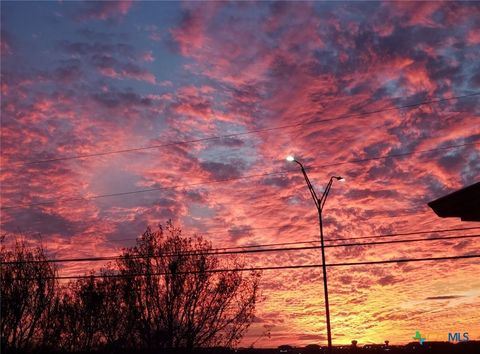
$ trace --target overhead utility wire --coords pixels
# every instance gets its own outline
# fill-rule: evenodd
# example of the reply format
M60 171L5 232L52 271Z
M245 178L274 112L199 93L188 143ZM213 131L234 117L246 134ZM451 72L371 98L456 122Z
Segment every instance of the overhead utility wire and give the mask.
M270 229L277 230L284 228L292 228L296 227L305 228L310 225L306 224L295 225L295 224L291 225L285 224L287 225L278 226L258 227L248 228L242 227L241 229L229 230L229 232L241 233L244 232L258 230L266 230ZM223 231L211 231L203 232L199 231L197 232L193 232L194 235L204 235L217 234L215 235L221 234L225 234L225 233L224 229ZM139 237L134 237L136 238L127 238L115 239L105 240L105 242L111 242L122 241L135 240ZM308 242L310 241L306 241L304 242ZM240 246L237 248L241 248Z
M375 216L364 216L357 215L357 219L361 221L367 220L370 221L375 219L386 218L391 219L424 215L427 214L432 215L431 209L426 207L426 203L425 205L424 202L411 204L408 210L411 212L405 213L397 213L393 215L388 214L393 211L397 212L397 209L387 209L373 210L375 212ZM119 238L109 239L104 240L105 243L121 241L137 240L138 236L137 237ZM206 235L213 234L221 235L227 234L227 232L215 231L209 231L205 232L197 231L192 234ZM286 225L282 226L275 226L254 228L248 229L254 231L254 230L269 229L281 229L287 227ZM308 224L299 224L293 226L298 227L305 228ZM38 220L30 225L35 226L41 224L43 224ZM421 206L421 211L416 211L414 207ZM242 230L235 231L239 233L249 230ZM79 241L91 242L87 240L81 240ZM16 237L16 235L12 234L11 237ZM365 210L368 212L372 212L372 210ZM403 211L408 209L398 209ZM98 217L94 219L101 220ZM386 212L388 216L384 216ZM214 226L217 228L219 226Z
M54 204L58 202L65 202L100 199L102 198L131 195L156 191L166 190L213 184L218 183L222 183L245 179L283 174L285 173L298 172L297 170L291 169L292 170L287 170L242 176L210 181L206 181L202 182L164 187L151 188L140 190L122 192L89 196L83 197L75 197L32 203L19 203L15 205L2 206L0 209L4 210L11 209L15 209L33 206ZM432 149L422 150L374 157L361 159L351 160L335 163L320 165L313 165L305 169L309 170L334 166L353 163L359 163L376 160L399 157L423 153L447 150L476 144L480 143L480 141L473 142L455 145Z
M346 241L362 239L373 239L389 237L393 237L414 235L429 234L449 232L464 231L475 230L480 229L480 227L465 227L463 228L437 229L433 230L419 231L405 232L399 233L381 234L366 236L344 238L332 239L326 239L325 241L329 242ZM317 243L321 241L315 240L311 240L299 241L292 242L274 243L264 244L250 245L231 247L220 247L209 250L212 251L222 251L235 250L240 249L240 250L253 248L270 247L292 245L296 245L312 243ZM117 239L113 241L124 240L137 240L137 238L129 238L127 239ZM276 227L266 227L264 228L253 228L249 230L259 229L278 228ZM285 227L285 225L281 227L280 228Z
M325 239L325 241L343 241L361 239L377 238L386 237L403 236L434 233L441 232L462 231L479 229L480 227L466 227L464 228L440 229L424 231L416 231L401 233L395 233L375 235L347 238L329 239ZM217 250L224 250L237 249L252 248L263 247L276 246L289 245L320 242L319 240L304 240L306 241L301 241L278 243L261 244L255 245L249 245L232 247L214 248ZM280 229L285 228L285 224L284 226L276 227L254 228L246 229L245 231L259 230L266 229ZM129 238L117 239L105 240L105 242L112 242L121 241L136 240L140 238L138 237L136 238ZM212 232L200 232L194 233L199 235L210 234L222 234L224 233ZM295 225L296 227L300 226L305 228L308 225Z
M407 236L412 235L425 234L441 232L448 232L459 231L472 230L479 229L480 227L468 227L466 228L459 228L445 229L441 229L425 231L420 231L400 233L380 234L381 235L365 236L356 237L340 239L333 240L335 239L328 239L324 241L334 241L355 240L359 239L378 238L390 237L401 236Z
M338 267L351 266L370 265L396 263L418 262L435 261L440 261L466 259L480 258L480 254L474 254L472 255L449 256L441 257L407 258L386 260L354 262L336 263L326 264L327 267ZM188 271L175 273L175 275L198 274L210 273L233 272L256 271L274 270L293 269L316 268L322 267L322 264L310 264L308 265L271 266L265 267L253 267L233 269L216 269L206 270L202 272L198 271ZM121 278L141 276L158 276L171 275L171 273L128 273L126 274L115 274L93 275L54 276L42 278L45 279L81 279L104 278ZM14 280L26 280L24 278Z
M355 117L359 117L374 114L395 110L418 107L424 105L439 103L457 99L460 99L472 97L480 95L480 91L472 94L451 97L447 98L430 100L407 105L391 107L360 113L353 113L341 115L333 118L321 119L314 120L307 122L302 122L274 127L257 129L239 133L235 133L181 141L173 141L168 143L127 149L100 152L96 153L70 156L39 160L27 161L20 161L13 164L17 165L28 165L77 159L79 159L116 154L149 150L162 148L171 146L203 142L221 139L230 138L258 133L297 127L300 126L316 124L338 120Z
M115 256L90 257L61 259L37 260L9 261L0 263L1 264L19 264L42 263L46 261L53 263L84 262L107 261L111 261L125 259L143 259L156 258L173 257L188 256L225 255L240 254L259 253L274 252L299 251L321 249L321 246L305 246L303 247L287 247L281 248L255 249L231 251L220 251L220 252L212 250L202 251L203 250L186 252L144 255L139 255L123 256L119 255ZM347 247L360 246L368 246L386 244L418 242L470 238L476 238L480 237L480 234L476 234L472 235L467 235L425 238L419 239L396 240L354 243L330 245L325 245L325 248Z

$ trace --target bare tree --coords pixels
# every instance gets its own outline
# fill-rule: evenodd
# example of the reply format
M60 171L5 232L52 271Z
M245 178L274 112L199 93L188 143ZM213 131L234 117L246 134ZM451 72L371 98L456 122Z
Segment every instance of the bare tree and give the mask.
M133 342L139 342L147 347L185 348L189 349L201 347L218 346L230 347L238 343L246 329L251 324L258 295L259 272L246 273L236 271L244 265L234 258L220 262L219 257L213 254L211 244L200 237L189 238L181 236L181 230L168 223L165 228L161 227L155 232L149 229L138 239L135 247L126 250L122 259L118 261L117 267L125 280L124 288L125 304L128 309L130 324L129 334ZM234 270L217 271L220 266Z
M97 283L95 278L91 277L71 282L62 289L62 297L60 309L60 316L63 324L62 329L62 341L61 345L62 349L69 351L82 350L89 350L101 345L101 331L99 317L104 295L98 291Z
M105 270L101 272L105 278L97 278L92 275L67 284L62 290L62 298L58 317L62 319L62 333L60 346L63 350L72 351L85 351L107 347L112 348L119 347L125 335L124 322L126 314L123 298L124 285L120 279L109 277L112 271Z
M236 258L221 259L213 252L211 244L200 237L183 237L179 229L168 223L164 229L161 225L157 231L148 230L137 240L136 246L125 250L117 262L100 271L100 276L90 275L61 286L55 281L56 270L46 258L42 249L29 249L19 242L12 251L7 251L2 247L0 254L1 268L1 350L23 352L38 349L70 351L86 351L100 349L182 348L187 349L218 346L230 347L236 345L252 321L258 294L259 273L238 271L244 264Z
M0 251L1 273L0 279L1 299L1 314L0 325L2 349L6 351L12 350L27 351L36 348L44 347L50 343L55 335L53 317L58 304L58 300L55 295L56 286L55 277L56 271L53 265L48 262L42 248L27 248L23 242L17 242L12 250L7 251L3 244Z

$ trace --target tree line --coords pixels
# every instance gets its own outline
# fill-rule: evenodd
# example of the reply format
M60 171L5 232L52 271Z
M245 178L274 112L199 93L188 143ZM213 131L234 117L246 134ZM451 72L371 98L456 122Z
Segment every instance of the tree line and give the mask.
M99 350L108 352L150 350L160 351L170 349L192 350L196 348L231 347L237 345L254 318L255 306L259 296L259 273L233 271L244 266L242 260L236 257L220 258L212 252L212 245L200 236L184 237L180 229L169 223L164 227L160 226L154 231L149 228L138 238L135 246L123 249L122 256L96 273L91 273L84 277L66 282L57 279L58 269L47 257L42 247L30 248L18 241L13 249L8 249L2 245L0 253L1 271L1 317L0 321L1 339L1 350L6 353L43 351L80 352ZM211 272L221 268L229 271Z

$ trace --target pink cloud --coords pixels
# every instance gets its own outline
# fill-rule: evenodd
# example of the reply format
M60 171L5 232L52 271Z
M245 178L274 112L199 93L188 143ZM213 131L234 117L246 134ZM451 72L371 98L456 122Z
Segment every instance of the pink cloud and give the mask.
M99 68L98 71L103 75L114 79L118 79L122 80L126 79L130 79L148 82L148 83L152 84L156 84L156 78L154 74L145 70L131 70L123 69L117 70L113 68Z
M445 3L438 1L427 1L418 3L410 2L392 2L387 4L390 6L394 12L394 16L399 14L404 16L408 19L406 23L410 26L422 26L435 28L438 27L442 27L442 23L434 20L433 15L436 12L445 8Z
M10 40L2 30L2 34L0 42L0 51L2 56L11 55L13 52Z
M100 1L88 3L85 9L81 11L77 18L83 21L90 20L107 20L113 18L121 17L126 16L133 4L133 0L119 0L117 1Z
M155 59L153 55L152 51L147 51L141 54L141 59L146 62L153 62Z
M469 31L467 35L467 43L471 45L476 45L480 43L480 29L473 29Z

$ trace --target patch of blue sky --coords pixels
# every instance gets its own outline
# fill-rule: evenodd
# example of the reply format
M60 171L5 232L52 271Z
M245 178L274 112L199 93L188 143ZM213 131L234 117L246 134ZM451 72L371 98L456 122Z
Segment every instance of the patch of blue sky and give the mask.
M200 160L207 161L243 161L247 167L255 163L258 159L256 147L251 145L246 142L240 146L236 146L234 147L226 145L221 145L221 140L219 140L220 143L209 143L198 155Z
M386 80L383 86L382 87L385 91L385 96L387 96L391 98L400 97L404 97L408 95L408 91L406 87L405 86L401 84L401 81L397 79L392 79L394 80Z
M122 58L119 53L108 53L120 63L132 62L155 75L157 83L165 81L177 82L182 75L184 65L188 60L179 55L172 43L170 29L177 24L181 15L178 3L147 3L142 6L134 5L126 16L114 21L105 21L92 19L81 21L74 18L77 3L37 2L2 2L3 13L9 12L8 18L2 18L2 30L15 34L13 41L15 55L11 57L12 64L22 63L23 70L30 70L46 73L59 67L67 59L87 59L90 53L86 53L84 58L66 52L61 43L124 44L131 45L135 53L130 54L139 57L150 50L155 61L147 62ZM159 85L154 87L148 82L126 78L122 80L104 78L106 83L113 84L120 89L131 88L141 95L155 92L165 92L166 88ZM98 81L98 74L94 71L88 69L85 79ZM161 35L159 41L152 40L149 30L153 28ZM8 57L4 63L9 66ZM34 58L30 53L35 53ZM84 60L81 64L86 64Z
M188 217L193 219L200 218L200 219L207 218L213 218L216 214L216 213L215 209L204 205L199 203L193 202L194 203L189 203L188 210Z

